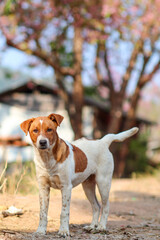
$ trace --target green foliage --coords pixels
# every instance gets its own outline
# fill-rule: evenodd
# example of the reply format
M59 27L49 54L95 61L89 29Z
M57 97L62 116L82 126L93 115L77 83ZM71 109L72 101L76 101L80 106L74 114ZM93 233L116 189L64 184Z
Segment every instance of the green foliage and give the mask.
M14 73L12 73L8 71L9 72L5 72L5 77L8 81L9 80L12 78L13 74Z
M53 41L51 42L50 43L50 47L52 52L57 52L59 56L60 66L65 67L73 67L74 61L74 53L72 51L68 51L66 46L62 44L63 45L61 45L55 41L55 42Z
M128 177L134 174L149 173L153 174L154 168L149 165L149 159L146 154L147 150L147 144L148 140L149 132L147 132L144 134L139 135L139 137L132 140L131 140L129 148L129 154L127 158L126 164L125 173L124 175Z
M93 96L97 95L97 88L94 86L90 86L88 87L84 87L84 95L87 96Z
M7 0L5 6L4 10L4 14L8 15L11 14L15 4L17 3L17 0Z
M63 53L62 50L63 46L60 51L61 51L60 54L60 62L61 66L66 67L73 67L74 62L73 57L73 52L68 52L70 53L65 52L65 49Z

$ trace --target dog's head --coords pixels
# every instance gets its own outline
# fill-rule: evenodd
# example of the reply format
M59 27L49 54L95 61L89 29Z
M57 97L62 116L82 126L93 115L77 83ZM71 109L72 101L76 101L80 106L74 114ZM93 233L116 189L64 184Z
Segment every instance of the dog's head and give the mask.
M32 118L25 121L20 124L21 129L25 132L26 136L27 135L29 131L29 133L32 141L34 145L35 146L39 149L46 150L44 149L49 149L50 147L54 145L57 139L57 135L56 130L58 125L59 127L61 123L63 119L63 118L61 115L57 114L51 114L47 117L42 117Z

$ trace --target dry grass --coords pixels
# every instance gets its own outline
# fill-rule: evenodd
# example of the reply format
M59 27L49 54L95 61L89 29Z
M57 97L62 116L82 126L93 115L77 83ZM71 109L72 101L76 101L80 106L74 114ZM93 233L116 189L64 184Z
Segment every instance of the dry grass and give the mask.
M20 162L8 163L8 165L6 160L6 163L0 177L0 192L2 193L17 194L17 193L26 194L32 193L32 194L38 191L38 187L37 187L35 171L34 163L31 161L26 162L22 163Z

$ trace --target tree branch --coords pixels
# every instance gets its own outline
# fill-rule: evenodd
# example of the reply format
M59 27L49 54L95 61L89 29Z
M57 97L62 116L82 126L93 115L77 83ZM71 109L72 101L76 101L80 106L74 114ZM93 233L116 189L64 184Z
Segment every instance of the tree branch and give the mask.
M123 75L123 80L121 88L121 92L125 93L128 82L133 69L134 69L136 61L137 58L139 53L142 51L143 41L140 39L136 44L132 52L128 66L126 70L126 72L124 76Z
M145 84L147 84L152 78L157 71L158 70L160 70L160 59L158 62L154 67L151 73L147 74L144 74L141 78L139 84L140 88L143 88Z
M81 28L76 26L74 28L74 35L73 44L74 58L75 62L74 60L74 65L73 67L76 73L77 74L81 74L82 62L82 56L83 40L81 34Z
M37 49L38 50L32 50L27 48L25 49L20 46L21 45L16 44L12 41L5 35L6 37L6 41L7 45L15 48L24 52L28 53L28 51L30 51L32 55L33 55L39 58L47 64L51 66L56 70L62 74L64 76L65 76L69 75L74 76L76 72L74 71L76 70L69 67L63 67L59 66L59 64L55 63L57 62L52 60L52 56L51 55L47 55L45 54L41 51Z
M140 97L140 94L141 90L145 85L146 84L150 81L151 81L153 76L159 68L160 66L160 61L158 61L158 62L153 69L151 73L143 75L140 79L139 77L139 80L137 86L133 95L132 96L131 100L130 101L130 110L128 111L128 115L130 118L134 118L135 116L137 105L137 103ZM143 73L144 71L144 69L148 61L147 62L147 57L146 60L143 66L142 71Z
M100 55L99 57L100 53L100 45L101 44L97 43L97 51L95 63L95 68L97 76L97 79L99 83L102 83L103 82L103 78L100 72L98 65L100 62Z
M115 92L114 89L113 81L112 74L110 70L110 68L108 60L108 56L107 52L108 54L107 49L105 49L104 56L104 60L105 64L108 74L108 85L112 94L113 93Z

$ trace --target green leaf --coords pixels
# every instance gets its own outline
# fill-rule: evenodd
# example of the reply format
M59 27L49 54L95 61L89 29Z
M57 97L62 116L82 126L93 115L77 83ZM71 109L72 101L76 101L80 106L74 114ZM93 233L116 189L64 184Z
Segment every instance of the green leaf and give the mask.
M4 8L4 14L9 15L13 10L14 5L17 3L17 0L7 0L7 1Z

